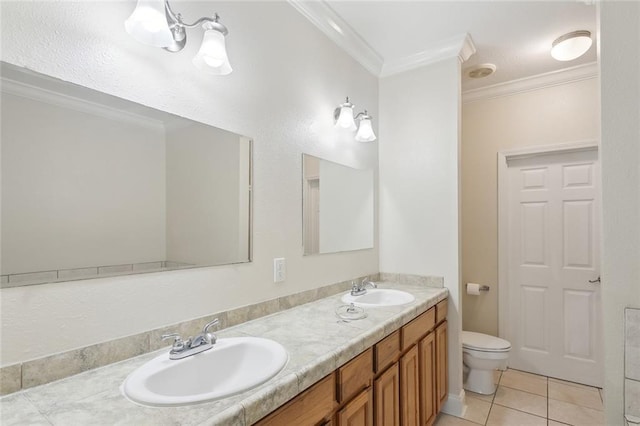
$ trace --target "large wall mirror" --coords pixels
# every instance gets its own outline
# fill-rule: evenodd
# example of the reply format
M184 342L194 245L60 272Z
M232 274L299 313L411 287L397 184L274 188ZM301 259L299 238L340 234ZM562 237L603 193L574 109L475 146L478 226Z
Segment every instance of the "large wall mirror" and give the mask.
M374 242L374 184L373 169L360 170L308 155L303 153L303 246L305 255L339 252L373 248Z
M0 62L2 83L1 106L1 267L2 287L7 287L156 271L247 262L251 260L252 142L249 138Z

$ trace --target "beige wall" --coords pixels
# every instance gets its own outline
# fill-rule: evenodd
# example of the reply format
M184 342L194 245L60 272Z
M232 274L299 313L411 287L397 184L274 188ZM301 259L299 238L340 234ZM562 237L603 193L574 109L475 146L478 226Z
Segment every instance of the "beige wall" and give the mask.
M472 282L489 285L492 290L479 296L469 296L464 292L462 299L463 329L498 335L498 282L497 211L497 152L519 148L579 141L594 141L598 139L598 82L596 78L581 81L493 99L477 101L463 104L462 113L462 283Z

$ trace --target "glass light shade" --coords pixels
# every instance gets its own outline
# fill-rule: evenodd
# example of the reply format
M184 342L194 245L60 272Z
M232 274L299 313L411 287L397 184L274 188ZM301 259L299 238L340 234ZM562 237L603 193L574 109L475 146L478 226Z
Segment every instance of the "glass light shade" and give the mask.
M358 131L355 137L356 141L363 142L371 142L376 140L376 136L373 131L372 124L370 118L361 118L359 127Z
M577 31L575 32L564 35L553 42L551 52L551 56L558 61L570 61L576 59L586 53L590 49L592 42L590 31Z
M339 128L347 129L352 131L356 129L356 126L354 118L353 110L353 106L341 106L339 116L336 122L336 127L341 127Z
M125 28L128 33L141 43L157 47L166 47L171 45L174 41L167 21L165 9L165 0L138 0L136 7L132 14L125 22Z
M227 54L225 37L222 33L215 29L207 29L206 26L202 44L197 54L193 60L193 64L200 70L206 73L216 75L226 75L232 72L232 68L230 65Z

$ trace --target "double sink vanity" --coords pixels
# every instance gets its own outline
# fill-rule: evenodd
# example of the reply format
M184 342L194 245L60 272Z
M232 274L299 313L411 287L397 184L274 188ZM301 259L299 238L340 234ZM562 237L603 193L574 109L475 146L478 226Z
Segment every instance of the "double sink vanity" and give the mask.
M197 338L213 346L182 358L179 353L185 349L185 342L177 337L172 350L164 349L10 395L2 399L3 424L79 424L284 425L288 424L383 425L431 424L446 393L446 334L447 290L414 283L381 282L378 286L356 295L351 292L337 294L232 327L213 334L207 328ZM346 304L367 313L357 320L342 320L336 313ZM191 338L186 343L195 346Z

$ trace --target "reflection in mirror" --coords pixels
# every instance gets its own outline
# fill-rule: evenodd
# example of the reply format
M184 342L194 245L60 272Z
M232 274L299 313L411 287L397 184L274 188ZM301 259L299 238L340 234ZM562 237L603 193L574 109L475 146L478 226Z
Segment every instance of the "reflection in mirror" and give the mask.
M175 269L246 262L251 261L251 139L246 137L6 64L1 62L2 91L1 102L1 265L2 287L6 287Z
M356 169L308 155L303 154L303 243L305 255L346 251L373 248L374 222L374 210L373 171Z

